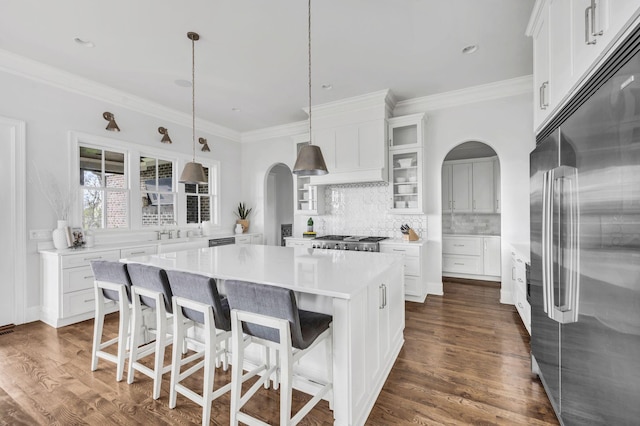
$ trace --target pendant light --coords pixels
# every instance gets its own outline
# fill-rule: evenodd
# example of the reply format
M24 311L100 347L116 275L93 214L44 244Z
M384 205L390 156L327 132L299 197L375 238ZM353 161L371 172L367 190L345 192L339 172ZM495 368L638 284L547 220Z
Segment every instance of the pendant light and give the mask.
M311 80L311 0L308 0L308 88L309 110L309 143L301 148L299 152L293 169L293 173L301 176L320 175L324 175L328 173L327 169L320 147L311 143L312 135L312 110L311 93L312 89Z
M196 142L195 133L195 41L199 40L199 35L194 32L188 32L187 37L192 41L192 134L193 154L193 158L192 162L187 163L184 168L179 180L180 183L195 184L204 184L208 183L206 175L202 164L195 161Z

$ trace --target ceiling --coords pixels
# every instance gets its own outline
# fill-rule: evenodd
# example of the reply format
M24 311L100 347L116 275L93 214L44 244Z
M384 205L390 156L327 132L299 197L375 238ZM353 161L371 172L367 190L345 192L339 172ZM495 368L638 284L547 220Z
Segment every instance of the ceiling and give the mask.
M106 2L79 0L2 0L0 19L0 48L189 114L191 110L191 88L177 86L176 80L191 80L191 42L185 34L189 31L199 32L201 39L196 44L196 108L198 117L240 132L248 131L305 120L307 116L301 108L308 106L307 0L190 0L184 3L173 0L113 0ZM312 5L312 76L314 105L387 89L400 101L532 74L532 41L523 34L535 0L316 0ZM462 47L478 43L479 49L471 55L461 54ZM75 37L93 42L94 48L82 47L73 41ZM332 90L321 89L322 84L332 84Z

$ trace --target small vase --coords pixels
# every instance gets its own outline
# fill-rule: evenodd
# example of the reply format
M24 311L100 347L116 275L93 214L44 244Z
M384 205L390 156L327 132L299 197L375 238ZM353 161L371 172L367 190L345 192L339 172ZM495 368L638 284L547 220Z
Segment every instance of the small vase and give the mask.
M243 233L247 233L249 228L249 220L243 219L238 219L236 222L236 223L241 225L243 230Z
M241 224L239 223L238 222L235 226L235 233L238 234L244 233L243 232L243 228Z
M66 229L68 225L67 221L63 220L58 220L58 227L52 231L52 236L54 247L59 250L68 248L67 238L66 233Z

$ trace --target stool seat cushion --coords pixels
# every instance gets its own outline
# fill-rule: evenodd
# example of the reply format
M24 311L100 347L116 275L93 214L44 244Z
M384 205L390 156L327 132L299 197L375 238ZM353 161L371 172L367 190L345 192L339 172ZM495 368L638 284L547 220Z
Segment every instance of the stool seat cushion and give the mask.
M96 281L101 281L124 285L126 289L126 293L130 302L131 300L131 283L126 264L114 261L95 260L91 262L91 267ZM103 287L102 291L105 298L115 301L119 301L119 297L116 291L105 289Z
M304 349L310 346L321 333L328 329L332 320L331 316L320 313L298 310L294 290L262 284L239 281L227 280L225 286L230 308L259 314L276 318L289 320L291 333L292 346L299 349ZM279 343L279 334L276 329L246 322L243 326L243 331L248 334L257 337Z

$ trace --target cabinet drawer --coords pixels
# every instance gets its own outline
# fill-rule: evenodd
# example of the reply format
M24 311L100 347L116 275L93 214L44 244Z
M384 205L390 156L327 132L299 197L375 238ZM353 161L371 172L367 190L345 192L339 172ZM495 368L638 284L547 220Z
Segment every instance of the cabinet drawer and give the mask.
M63 317L68 317L93 311L95 310L95 297L94 288L63 294L63 305L62 309Z
M62 268L69 268L86 266L90 266L90 262L93 260L106 260L115 261L119 260L120 256L120 250L108 250L110 251L105 251L77 254L66 256L62 256Z
M148 246L131 248L123 249L121 251L121 258L126 258L134 256L152 255L157 254L158 248L155 244L154 246Z
M422 295L421 288L421 278L419 277L405 276L405 294L420 296Z
M311 241L303 241L287 240L286 243L286 247L303 247L310 248L311 246Z
M404 256L404 263L405 269L404 271L405 275L417 276L421 276L420 259L417 257Z
M481 257L467 256L443 255L443 272L461 273L468 274L474 274L483 275L483 263Z
M481 256L483 248L482 243L482 238L466 237L445 237L443 240L443 254L466 255L472 255Z
M94 285L94 277L93 272L90 266L86 267L78 268L69 268L63 271L63 293L67 293L77 291L79 290L92 289Z
M407 256L411 256L420 257L420 247L413 246L395 245L386 245L380 244L380 252L382 253L403 254Z
M249 235L240 235L235 237L235 243L238 244L251 244L251 236Z
M530 305L526 299L525 293L518 290L515 291L514 302L515 306L529 334L531 333L530 320L531 322L531 309Z

